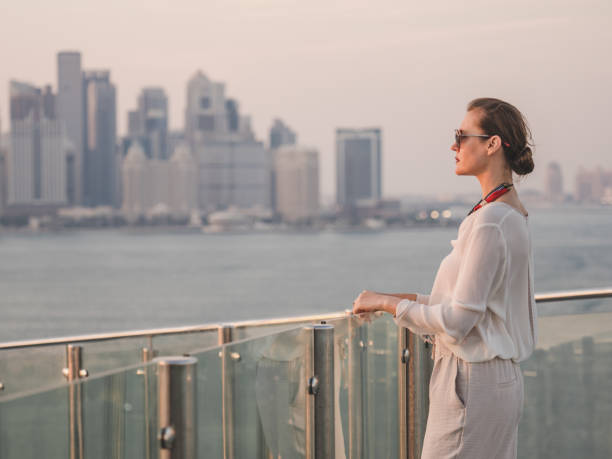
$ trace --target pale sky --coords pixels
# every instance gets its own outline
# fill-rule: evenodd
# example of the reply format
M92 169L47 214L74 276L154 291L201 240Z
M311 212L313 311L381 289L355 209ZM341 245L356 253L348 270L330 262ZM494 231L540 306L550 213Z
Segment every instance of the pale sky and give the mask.
M226 84L226 94L239 100L242 113L250 115L259 140L265 140L273 119L279 116L298 133L300 143L317 147L321 156L321 183L324 196L335 193L334 128L380 126L383 130L383 193L387 196L481 191L475 179L454 176L454 156L450 149L453 129L460 124L468 100L482 96L500 97L516 105L526 115L534 132L536 172L522 183L524 187L542 189L547 162L558 159L563 169L567 192L574 192L574 173L579 165L612 167L612 4L611 0L470 1L442 0L428 3L403 0L353 1L307 0L191 0L187 1L135 0L23 0L4 3L0 17L0 117L3 131L8 129L8 80L25 80L37 85L56 84L56 53L61 50L80 50L85 69L108 68L118 89L118 133L126 132L126 111L135 107L137 95L142 86L163 86L169 95L171 128L183 128L186 84L197 69Z

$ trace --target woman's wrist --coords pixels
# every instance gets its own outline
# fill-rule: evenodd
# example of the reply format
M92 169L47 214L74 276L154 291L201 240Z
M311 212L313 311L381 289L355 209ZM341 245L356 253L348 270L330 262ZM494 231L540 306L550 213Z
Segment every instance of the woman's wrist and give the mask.
M383 303L383 310L388 313L395 317L397 308L397 306L402 300L402 298L394 296L385 295L385 300Z

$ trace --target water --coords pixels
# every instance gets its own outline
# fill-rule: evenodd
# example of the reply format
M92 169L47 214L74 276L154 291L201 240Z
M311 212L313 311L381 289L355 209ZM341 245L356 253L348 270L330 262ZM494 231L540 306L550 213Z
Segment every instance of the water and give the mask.
M192 234L127 230L94 230L54 233L0 233L0 341L184 325L338 311L348 308L357 294L363 289L393 292L429 291L440 261L451 249L450 240L456 237L456 227L365 233ZM612 286L612 208L567 208L563 209L532 209L530 219L534 245L537 292ZM540 312L569 311L576 304L541 305ZM600 310L605 300L582 302L580 308L591 311Z

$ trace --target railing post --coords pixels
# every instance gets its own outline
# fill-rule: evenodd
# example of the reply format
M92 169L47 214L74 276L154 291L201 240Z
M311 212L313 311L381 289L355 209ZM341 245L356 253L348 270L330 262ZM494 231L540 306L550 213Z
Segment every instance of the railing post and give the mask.
M224 346L221 352L222 391L222 423L223 445L223 455L224 459L234 459L234 405L233 401L234 397L234 381L231 356ZM233 338L233 326L229 325L220 325L218 329L218 344L221 345L232 342Z
M83 459L84 455L83 420L83 401L82 386L76 382L81 378L87 376L87 371L81 368L81 346L76 346L69 343L66 347L66 366L63 370L64 375L70 383L68 387L69 395L69 431L70 453L70 459Z
M191 459L197 456L197 415L196 384L197 378L196 371L197 359L193 357L162 357L156 358L158 377L158 425L159 459Z
M424 343L418 336L407 331L408 337L407 337L409 357L408 362L408 383L407 387L408 393L407 414L408 424L408 459L419 459L422 449L428 413L429 399L429 379L432 367L431 351L431 347L428 343Z
M358 459L363 457L365 448L363 435L365 418L363 410L367 403L366 398L367 394L367 390L363 391L363 383L367 379L364 377L367 366L366 361L366 354L367 338L365 328L358 323L355 317L351 316L351 311L348 311L348 334L349 338L348 349L348 459Z
M409 437L408 433L409 393L409 386L408 388L409 376L410 354L408 341L409 335L407 328L399 326L397 335L398 339L398 398L398 455L399 459L408 459L408 441Z
M145 365L142 371L144 386L144 410L145 432L145 459L151 459L152 455L151 446L151 431L150 418L151 420L150 411L150 389L149 378L151 377L150 372L150 365ZM141 353L142 362L145 364L152 361L155 356L158 353L152 349L152 343L150 339L149 347L142 348Z
M306 409L306 459L334 459L335 455L334 390L334 327L330 325L311 325L304 327L311 332L306 357L307 396Z

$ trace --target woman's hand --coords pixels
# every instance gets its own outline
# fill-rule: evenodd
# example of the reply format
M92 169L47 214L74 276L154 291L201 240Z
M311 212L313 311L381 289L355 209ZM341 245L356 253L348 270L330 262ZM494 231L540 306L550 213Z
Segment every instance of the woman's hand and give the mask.
M382 310L395 316L396 308L401 299L393 296L381 294L371 291L363 290L353 303L353 314L370 313Z

